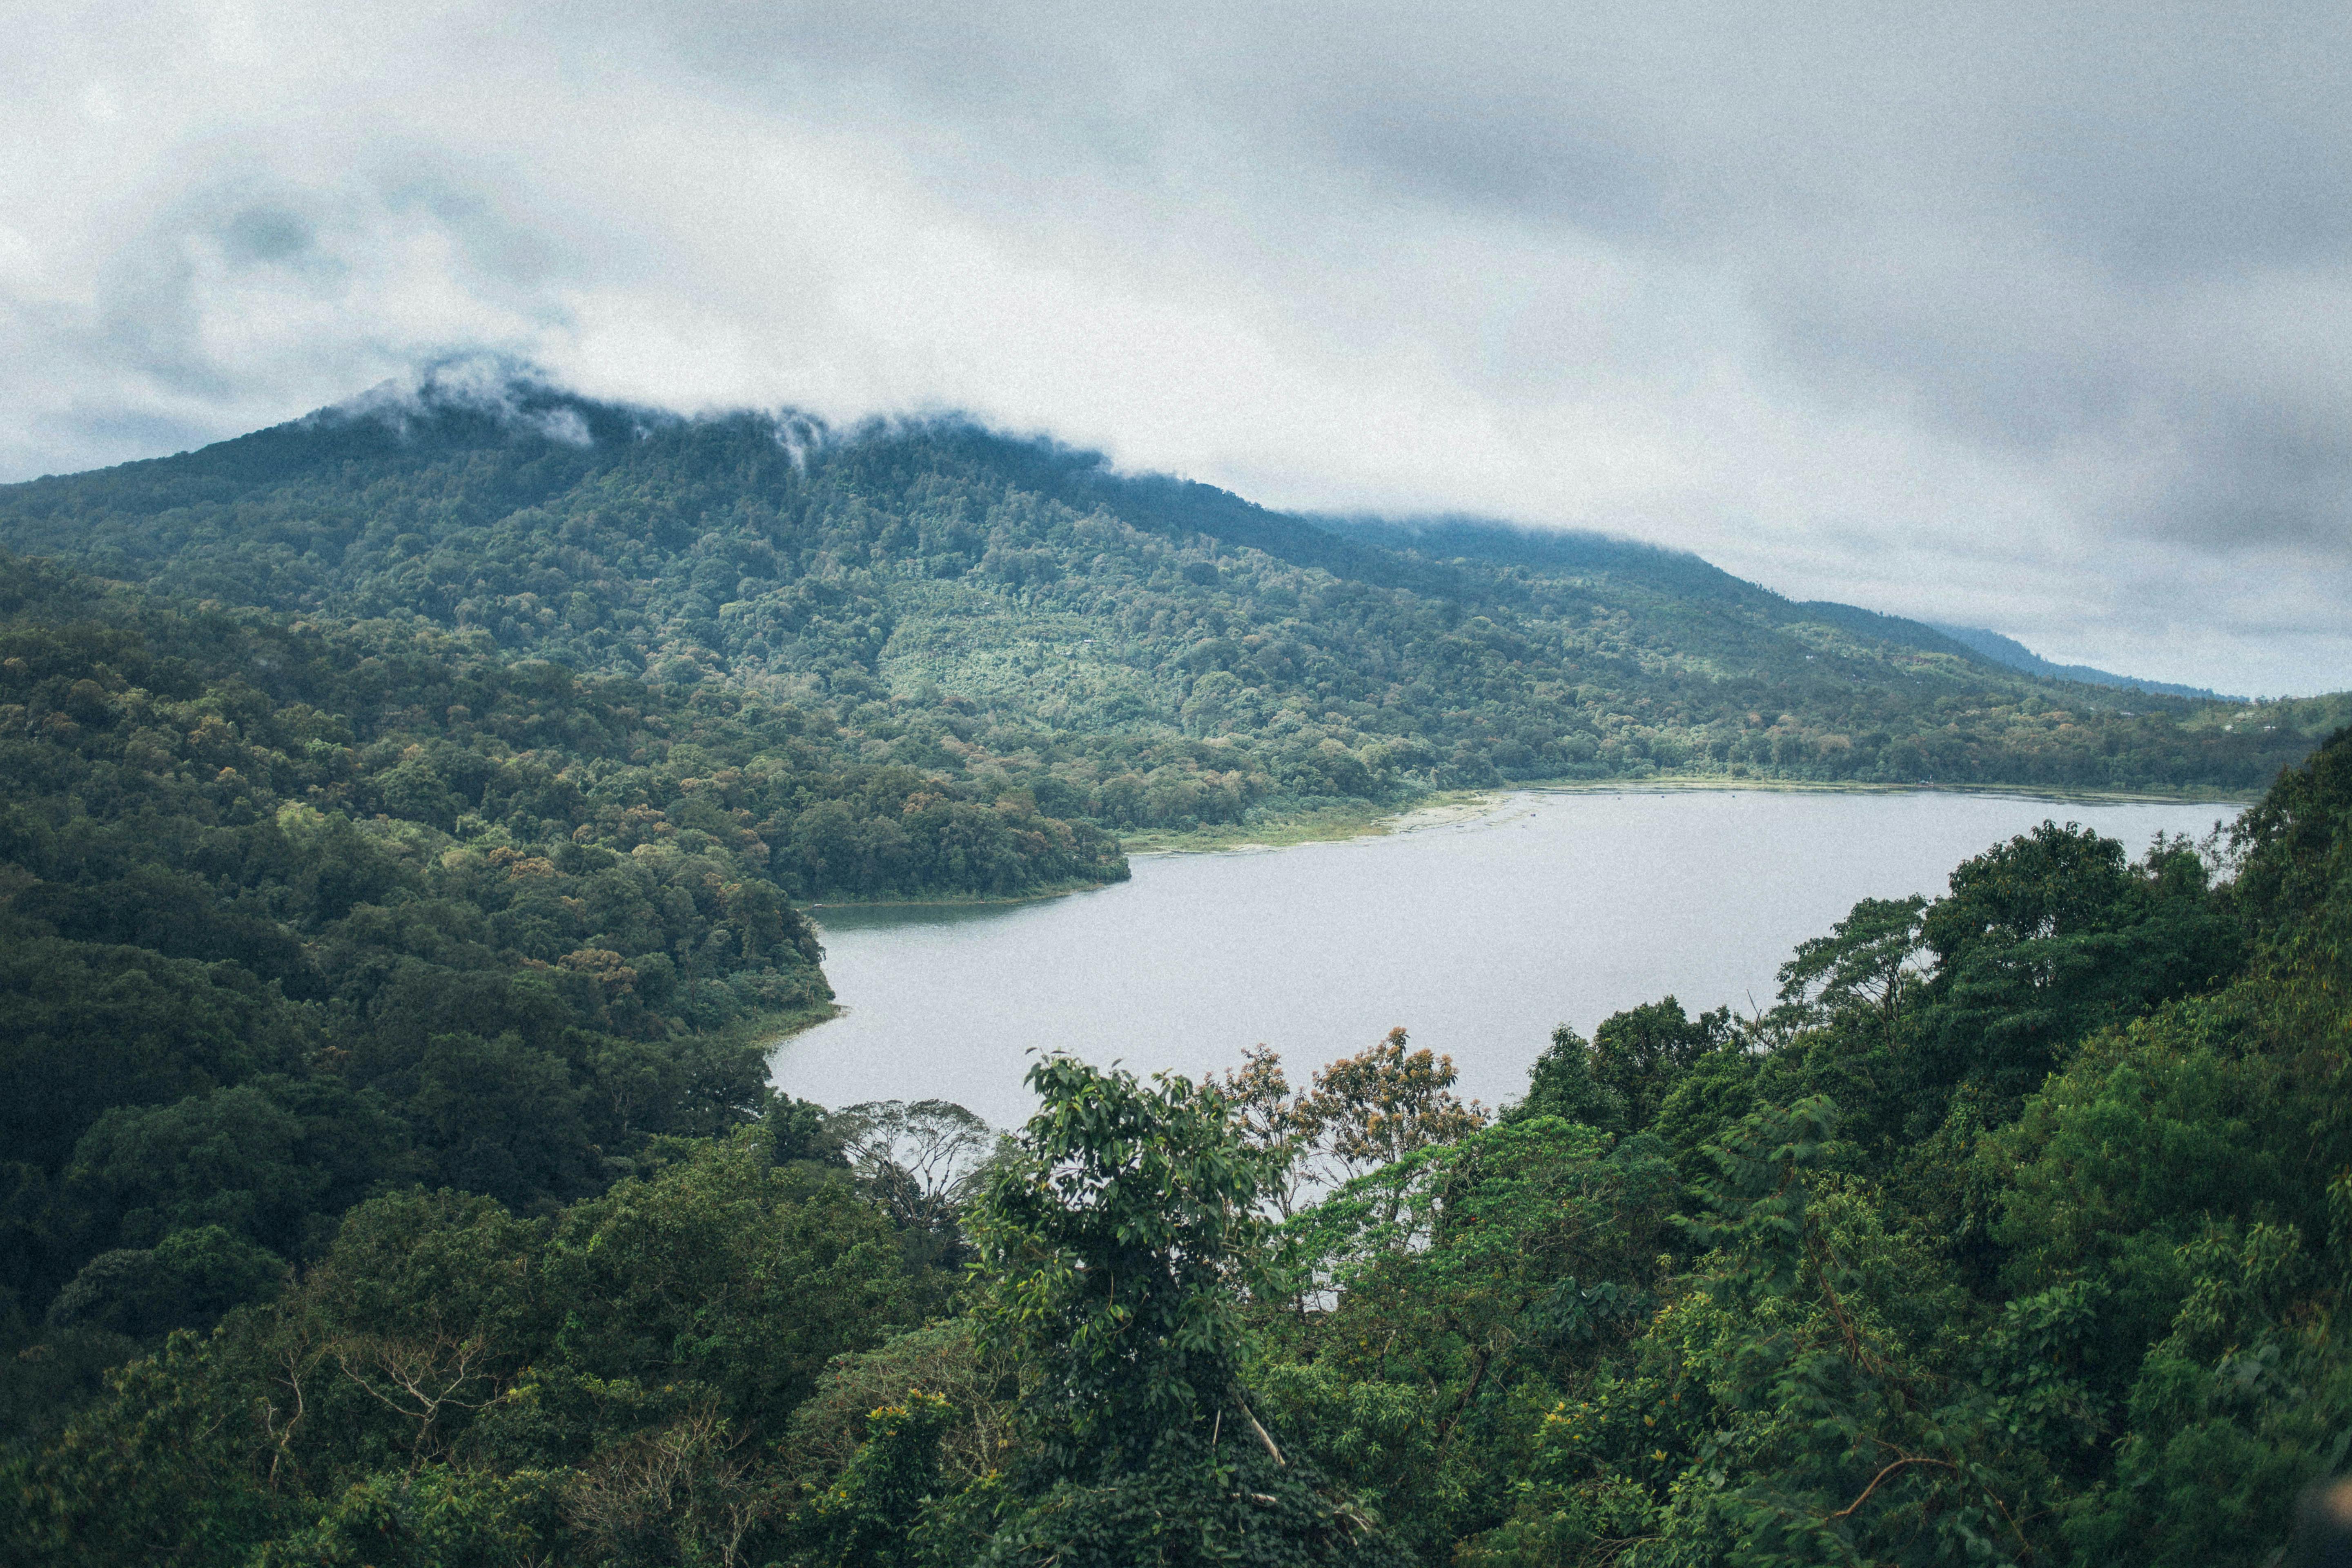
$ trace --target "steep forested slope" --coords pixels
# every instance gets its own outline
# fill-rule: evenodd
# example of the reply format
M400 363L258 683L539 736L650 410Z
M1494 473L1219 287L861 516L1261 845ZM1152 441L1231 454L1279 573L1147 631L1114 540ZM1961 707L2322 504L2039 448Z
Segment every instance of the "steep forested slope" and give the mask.
M1444 522L1402 527L1289 518L1198 484L1112 474L1093 456L940 422L830 434L806 422L750 415L692 420L589 403L520 382L488 398L428 387L422 398L336 410L188 455L0 489L0 542L181 596L309 614L415 622L480 639L485 651L679 685L714 675L839 709L843 723L921 767L1019 773L1042 810L1119 826L1183 826L1319 799L1517 779L1636 776L1662 769L1816 778L2256 789L2339 715L2327 704L2240 710L2161 698L2129 698L2010 671L1924 626L1839 605L1790 603L1687 557L1614 542ZM940 701L968 703L978 728L957 732Z
M711 687L676 690L499 657L412 624L344 624L182 607L0 555L0 1318L41 1316L92 1259L147 1282L146 1306L86 1313L107 1332L218 1309L210 1279L308 1259L360 1196L417 1179L488 1194L527 1212L596 1192L664 1135L714 1133L769 1112L764 1050L728 1027L808 1014L830 996L799 896L1003 896L1125 877L1124 858L1103 830L1039 816L1031 800L863 755L831 716ZM165 1269L156 1249L203 1233L211 1250Z

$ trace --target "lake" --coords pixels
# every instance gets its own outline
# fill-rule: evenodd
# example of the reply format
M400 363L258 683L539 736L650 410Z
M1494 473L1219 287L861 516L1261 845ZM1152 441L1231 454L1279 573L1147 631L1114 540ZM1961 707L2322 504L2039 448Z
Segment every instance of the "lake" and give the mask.
M2091 826L2140 855L2158 831L2200 837L2240 808L2216 804L2079 802L1933 791L1889 793L1690 790L1515 793L1454 819L1411 820L1390 835L1289 847L1136 857L1129 883L1012 906L824 907L815 910L843 1016L784 1041L773 1058L774 1082L791 1094L833 1107L887 1098L953 1100L1003 1128L1019 1124L1034 1108L1021 1080L1033 1049L1059 1049L1142 1071L1223 1069L1259 1041L1279 1050L1295 1087L1314 1068L1376 1043L1393 1025L1455 1060L1462 1093L1492 1103L1524 1092L1527 1069L1561 1020L1587 1034L1610 1013L1672 993L1693 1012L1729 1003L1743 1015L1772 1001L1776 972L1798 942L1824 932L1861 898L1940 893L1954 865L2048 818Z

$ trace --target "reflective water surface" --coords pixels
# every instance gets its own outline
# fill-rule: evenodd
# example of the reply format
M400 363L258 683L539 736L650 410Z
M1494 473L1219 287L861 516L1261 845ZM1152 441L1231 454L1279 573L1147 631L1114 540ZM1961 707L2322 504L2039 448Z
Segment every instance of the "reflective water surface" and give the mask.
M818 909L827 971L845 1014L785 1042L774 1057L774 1080L791 1094L833 1106L881 1099L947 1098L1009 1127L1034 1109L1020 1081L1032 1049L1058 1048L1144 1070L1223 1068L1256 1041L1281 1051L1295 1084L1313 1067L1370 1045L1395 1025L1456 1061L1463 1092L1493 1102L1522 1093L1528 1067L1563 1019L1587 1032L1610 1013L1672 992L1694 1011L1728 1003L1743 1013L1771 1000L1775 973L1796 942L1823 931L1860 898L1940 892L1953 865L2048 818L2092 826L2139 855L2158 830L2202 836L2237 808L2215 805L2090 803L1929 792L1894 794L1690 791L1510 795L1477 816L1370 838L1276 849L1137 858L1129 884L1011 906Z

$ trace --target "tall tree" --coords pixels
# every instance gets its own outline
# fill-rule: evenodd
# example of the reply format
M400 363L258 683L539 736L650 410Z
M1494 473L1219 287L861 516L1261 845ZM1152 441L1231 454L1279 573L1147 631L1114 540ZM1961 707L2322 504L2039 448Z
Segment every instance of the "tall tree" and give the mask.
M987 1541L986 1561L1003 1563L1189 1564L1239 1560L1286 1564L1401 1564L1402 1556L1363 1512L1285 1454L1244 1387L1243 1296L1261 1268L1265 1226L1255 1212L1269 1163L1241 1136L1221 1092L1165 1074L1148 1084L1058 1055L1036 1063L1027 1079L1044 1102L976 1210L975 1227L987 1289L980 1314L984 1334L1024 1367L1023 1421L1032 1459L1015 1471L1018 1495Z
M1400 1026L1367 1051L1331 1063L1314 1075L1312 1090L1297 1104L1295 1113L1310 1143L1321 1151L1344 1180L1382 1166L1417 1149L1453 1141L1486 1124L1485 1110L1474 1100L1465 1104L1451 1091L1458 1075L1450 1056L1436 1056L1427 1048L1410 1050L1408 1032Z

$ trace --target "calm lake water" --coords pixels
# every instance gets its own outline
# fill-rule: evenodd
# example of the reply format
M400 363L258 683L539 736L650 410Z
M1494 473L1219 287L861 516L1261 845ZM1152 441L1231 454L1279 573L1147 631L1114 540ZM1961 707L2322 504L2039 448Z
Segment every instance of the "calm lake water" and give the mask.
M846 1014L784 1042L774 1058L774 1082L791 1094L833 1107L881 1099L945 1098L1009 1128L1034 1109L1021 1081L1032 1050L1057 1048L1142 1071L1223 1069L1258 1041L1278 1049L1296 1085L1314 1067L1369 1047L1396 1025L1456 1061L1463 1092L1491 1103L1523 1093L1528 1068L1562 1020L1587 1033L1612 1011L1673 993L1693 1012L1728 1003L1743 1014L1772 999L1775 973L1798 942L1824 931L1861 898L1940 892L1958 862L2049 818L2092 826L2139 855L2158 831L2201 836L2238 808L2210 804L2101 804L1933 792L1886 794L1693 791L1509 795L1477 815L1371 838L1271 849L1136 858L1128 884L1012 906L819 909L826 970Z

